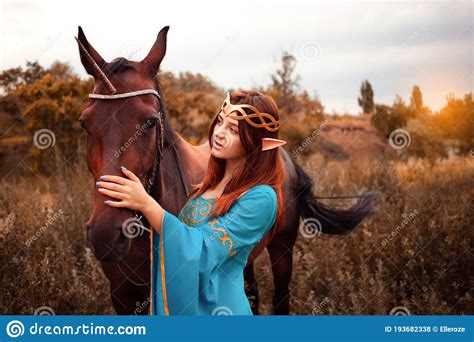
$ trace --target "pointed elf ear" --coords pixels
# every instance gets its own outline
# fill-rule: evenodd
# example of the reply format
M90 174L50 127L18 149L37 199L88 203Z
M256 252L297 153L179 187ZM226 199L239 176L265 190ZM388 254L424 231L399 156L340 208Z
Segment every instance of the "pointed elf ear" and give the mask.
M272 138L262 138L262 151L264 151L279 147L280 146L286 144L286 141L278 139Z

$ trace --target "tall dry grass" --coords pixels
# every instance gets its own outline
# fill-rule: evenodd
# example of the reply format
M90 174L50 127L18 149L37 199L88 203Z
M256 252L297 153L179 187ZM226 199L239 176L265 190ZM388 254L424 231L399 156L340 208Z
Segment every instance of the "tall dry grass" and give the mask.
M376 214L347 236L340 237L320 236L305 239L300 233L294 252L293 273L291 287L291 314L388 314L393 307L404 306L413 314L473 314L472 288L473 284L472 263L474 158L460 158L432 166L423 160L412 160L406 163L383 160L359 159L355 161L326 161L317 153L301 162L315 181L318 196L354 194L368 190L380 193L382 198ZM93 184L84 164L71 169L65 166L50 178L33 175L26 177L9 176L0 182L0 275L1 279L0 314L31 314L40 306L49 306L57 314L113 314L107 283L99 265L86 245L85 223L90 213ZM259 282L262 314L271 314L273 285L268 255L265 251L256 261L256 274ZM351 202L333 202L336 205L349 205Z
M57 314L113 314L108 288L108 283L91 251L86 245L86 234L85 223L90 215L93 186L93 182L83 162L71 169L65 165L50 177L39 176L32 173L30 177L8 177L1 180L0 187L0 273L2 288L0 295L0 314L33 314L35 310L47 305Z
M357 194L369 189L381 194L382 200L375 215L346 236L334 237L321 235L308 238L299 235L294 251L293 274L290 286L292 314L341 315L388 315L394 307L405 306L411 314L433 315L473 314L473 242L474 213L473 209L474 189L474 158L461 158L431 166L427 160L411 160L407 163L365 159L325 163L319 155L313 155L303 164L316 182L317 195L322 196ZM257 261L263 312L270 315L273 289L269 259L266 252ZM338 201L324 203L344 204Z

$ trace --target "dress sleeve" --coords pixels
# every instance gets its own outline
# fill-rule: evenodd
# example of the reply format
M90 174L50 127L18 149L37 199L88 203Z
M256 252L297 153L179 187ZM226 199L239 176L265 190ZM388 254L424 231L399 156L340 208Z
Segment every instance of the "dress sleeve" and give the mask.
M275 223L277 211L277 200L275 191L270 186L264 185L258 185L245 193L242 197L237 200L226 214L220 217L210 220L209 224L213 230L221 231L225 236L229 238L227 246L232 243L232 249L237 250L243 247L252 247L259 242ZM230 249L228 255L230 255L234 252Z
M205 226L190 226L179 220L176 216L165 210L163 218L162 233L160 237L153 229L153 243L152 310L153 314L158 315L195 314L200 311L199 302L199 296L205 297L205 302L210 303L216 300L217 288L213 288L210 279L217 268L215 263L220 262L225 258L234 256L238 250L244 247L252 247L258 243L275 222L277 209L276 192L268 185L259 185L250 189L240 198L235 202L226 214L216 218L210 218Z
M162 231L161 235L157 234L153 229L152 284L152 311L154 315L164 315L195 314L197 310L200 279L200 260L203 253L204 239L203 235L200 229L186 225L171 213L165 210L163 218Z

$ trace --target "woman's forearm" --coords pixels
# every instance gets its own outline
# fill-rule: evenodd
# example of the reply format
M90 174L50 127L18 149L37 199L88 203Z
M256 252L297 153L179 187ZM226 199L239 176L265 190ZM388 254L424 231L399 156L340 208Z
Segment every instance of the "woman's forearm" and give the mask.
M142 212L150 224L157 233L157 234L161 235L163 218L164 216L164 210L158 202L156 202L150 195L147 205L143 208Z

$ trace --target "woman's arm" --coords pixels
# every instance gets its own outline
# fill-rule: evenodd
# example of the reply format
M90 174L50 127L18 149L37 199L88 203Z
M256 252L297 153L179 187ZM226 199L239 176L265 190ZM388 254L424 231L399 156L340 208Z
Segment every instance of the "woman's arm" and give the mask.
M104 175L100 177L101 181L97 182L98 191L112 198L120 199L122 201L115 201L107 200L103 202L111 207L126 208L142 212L145 216L150 224L157 233L161 235L164 210L145 190L140 180L134 173L122 166L122 172L129 178L109 175Z
M149 203L141 211L145 216L150 224L157 233L157 234L161 235L163 221L165 209L157 202L149 195Z

